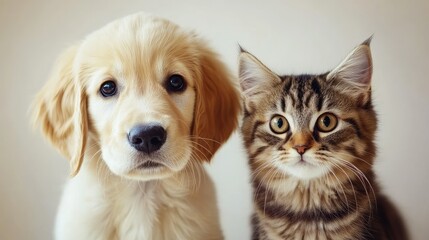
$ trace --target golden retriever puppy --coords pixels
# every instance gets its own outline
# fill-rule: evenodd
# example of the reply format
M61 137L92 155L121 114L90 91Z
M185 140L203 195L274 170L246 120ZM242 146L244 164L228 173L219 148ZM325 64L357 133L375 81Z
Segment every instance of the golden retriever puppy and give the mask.
M198 240L223 239L218 216L214 186L201 164L209 160L236 127L240 105L239 96L224 65L199 37L166 20L143 14L135 14L113 22L93 33L61 55L50 79L37 96L34 106L34 120L49 140L70 162L72 178L67 182L58 211L55 230L55 239L92 240L121 239L125 240L164 239Z

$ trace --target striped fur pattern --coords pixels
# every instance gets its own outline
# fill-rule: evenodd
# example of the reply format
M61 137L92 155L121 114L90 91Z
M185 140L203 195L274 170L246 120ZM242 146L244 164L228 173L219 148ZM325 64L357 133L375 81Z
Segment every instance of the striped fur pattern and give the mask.
M254 195L254 213L251 221L253 228L252 240L271 239L378 239L408 239L400 216L388 199L381 194L374 175L373 166L376 149L374 142L377 120L371 100L371 87L372 63L369 43L369 39L354 49L339 66L332 71L321 75L300 75L278 76L265 66L255 57L242 49L240 56L240 82L243 93L245 110L242 128L242 135L248 155L252 176Z

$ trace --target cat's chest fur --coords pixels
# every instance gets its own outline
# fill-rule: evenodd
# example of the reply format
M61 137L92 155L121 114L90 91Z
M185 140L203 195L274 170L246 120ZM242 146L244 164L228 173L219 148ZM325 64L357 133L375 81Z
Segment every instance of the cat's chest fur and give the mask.
M267 214L272 215L287 214L292 215L296 213L307 214L311 214L311 212L318 211L319 216L320 214L333 212L337 209L341 209L349 204L347 195L349 192L340 186L336 186L322 180L302 181L292 178L287 178L275 181L272 181L268 184L254 179L254 193L256 204ZM269 207L273 207L275 209L270 210ZM276 211L271 213L269 211Z
M324 205L329 204L338 199L338 193L332 185L325 181L319 179L310 181L302 181L292 178L288 178L284 180L274 184L269 188L275 190L274 201L283 203L293 207L295 209L301 211L305 209L312 209L319 208Z
M266 239L346 239L343 237L350 237L350 239L361 233L358 226L362 224L361 220L363 215L357 211L357 207L367 208L368 200L354 195L351 189L346 189L326 180L302 181L292 178L276 181L272 181L269 185L262 183L257 183L258 187L255 187L255 216L260 222L255 224L261 233L260 239L265 239L263 236L267 237ZM357 227L348 227L353 225Z

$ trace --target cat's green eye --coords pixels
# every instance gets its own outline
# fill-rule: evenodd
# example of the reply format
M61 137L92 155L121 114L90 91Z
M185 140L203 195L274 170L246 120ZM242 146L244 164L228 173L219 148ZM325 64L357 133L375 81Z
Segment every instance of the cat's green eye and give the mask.
M338 123L338 119L334 114L330 113L325 113L321 115L318 117L316 124L317 129L321 132L329 132L335 129Z
M270 128L274 133L279 134L285 133L289 128L289 124L287 120L284 116L278 115L276 115L272 117L270 121Z

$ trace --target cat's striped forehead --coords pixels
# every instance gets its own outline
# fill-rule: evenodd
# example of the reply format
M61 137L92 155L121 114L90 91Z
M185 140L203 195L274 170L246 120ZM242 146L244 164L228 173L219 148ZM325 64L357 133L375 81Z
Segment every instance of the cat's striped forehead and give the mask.
M274 95L276 97L271 97L272 105L272 110L281 110L281 112L292 112L296 114L305 115L311 112L320 112L325 109L334 107L341 108L349 107L352 103L352 102L333 89L328 86L329 85L326 81L326 74L320 75L310 75L306 74L304 75L281 76L282 82L281 91Z
M281 102L282 110L285 111L286 104L285 101L287 96L290 100L290 103L292 108L300 111L306 108L314 108L318 111L321 111L324 101L324 95L326 92L325 88L326 80L326 75L309 75L286 76L281 77L283 84L283 90L281 98Z

